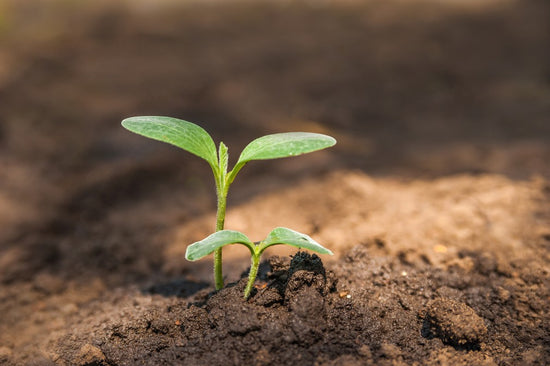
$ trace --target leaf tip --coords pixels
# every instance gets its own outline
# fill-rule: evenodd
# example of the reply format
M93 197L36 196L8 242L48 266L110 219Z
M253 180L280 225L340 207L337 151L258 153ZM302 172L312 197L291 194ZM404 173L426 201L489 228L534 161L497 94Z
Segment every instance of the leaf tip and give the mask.
M132 131L132 126L136 124L136 122L139 122L139 118L141 117L128 117L124 119L121 122L122 127L126 128L128 130Z
M185 257L186 260L191 261L195 261L199 259L200 258L196 257L192 251L192 245L189 245L186 250Z

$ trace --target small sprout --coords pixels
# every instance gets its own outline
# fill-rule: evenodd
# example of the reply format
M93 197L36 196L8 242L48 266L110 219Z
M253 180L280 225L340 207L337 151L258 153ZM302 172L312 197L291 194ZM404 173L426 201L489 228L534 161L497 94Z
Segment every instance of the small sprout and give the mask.
M243 234L237 231L228 230L224 230L214 233L202 240L189 245L186 252L186 259L193 261L200 259L212 253L216 250L226 245L237 244L241 244L247 247L251 253L251 264L248 281L244 294L244 299L248 298L254 284L261 258L262 253L269 247L274 245L285 244L297 247L303 249L307 249L322 254L333 254L331 251L325 248L307 235L287 228L278 227L271 231L265 240L255 243Z
M301 132L278 133L264 136L254 140L247 145L241 153L233 169L228 170L229 155L227 146L221 141L217 150L212 137L201 127L190 122L170 117L148 116L141 116L128 118L122 121L122 126L135 133L153 139L168 143L183 149L207 161L211 168L215 179L217 199L216 232L226 232L219 235L213 234L204 240L193 245L201 243L206 249L199 251L192 251L186 259L195 260L214 251L214 270L215 286L217 290L223 288L222 261L222 247L228 244L239 243L249 246L254 258L258 258L266 247L277 244L287 244L313 250L322 253L331 253L307 236L288 229L279 228L272 231L259 247L252 243L242 234L237 232L224 230L226 204L229 188L244 165L253 160L265 160L295 156L327 148L335 145L336 140L329 136L315 133ZM312 243L316 243L314 248L307 247ZM252 284L256 275L251 273Z

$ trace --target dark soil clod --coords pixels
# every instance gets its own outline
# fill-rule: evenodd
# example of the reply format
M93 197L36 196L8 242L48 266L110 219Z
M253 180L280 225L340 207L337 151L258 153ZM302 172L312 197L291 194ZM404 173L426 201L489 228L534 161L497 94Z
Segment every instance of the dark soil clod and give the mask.
M285 300L290 300L291 298L299 296L299 293L306 289L311 287L316 289L318 293L323 295L327 293L326 284L326 272L321 260L317 255L304 252L299 252L292 258L288 272L288 277L285 288Z
M438 298L428 304L424 325L423 332L426 337L432 336L440 338L443 342L458 348L473 349L479 349L480 345L487 333L487 329L482 318L478 316L474 310L466 304L446 298Z

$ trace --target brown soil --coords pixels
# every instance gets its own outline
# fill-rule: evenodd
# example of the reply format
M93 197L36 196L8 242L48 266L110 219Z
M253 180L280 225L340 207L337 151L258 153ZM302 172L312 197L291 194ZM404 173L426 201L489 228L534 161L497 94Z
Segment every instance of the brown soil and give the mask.
M550 365L550 49L550 3L543 1L329 1L240 3L102 2L77 5L63 1L29 3L12 0L0 3L0 364L10 365L458 365ZM272 131L305 130L329 133L340 141L335 148L298 158L249 164L238 177L230 197L226 225L257 240L278 225L306 232L335 253L335 257L312 255L282 247L268 249L254 293L247 302L241 298L249 259L245 249L234 245L224 250L225 289L213 292L211 259L192 263L184 260L186 245L207 236L213 228L215 206L213 187L207 165L189 154L128 133L118 123L126 116L143 114L170 115L197 122L228 145L233 158L250 139Z

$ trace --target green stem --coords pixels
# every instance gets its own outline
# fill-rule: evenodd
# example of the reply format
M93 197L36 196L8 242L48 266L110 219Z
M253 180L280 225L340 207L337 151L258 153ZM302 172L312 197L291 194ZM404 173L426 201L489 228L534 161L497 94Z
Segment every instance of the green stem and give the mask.
M231 172L227 173L227 166L228 160L227 147L221 142L219 147L218 156L218 166L211 165L215 177L217 196L217 207L216 228L216 232L224 229L226 209L226 203L229 187L235 178L236 175L244 165L245 163L238 164ZM222 269L222 249L220 248L214 251L214 270L215 286L216 290L222 289L224 285Z
M248 282L245 288L244 295L244 299L248 299L249 296L254 284L259 266L260 260L260 254L257 255L253 254L251 258L251 269L250 267Z
M217 206L216 227L216 231L220 231L224 229L226 206L227 191L223 185L218 184L217 191ZM224 285L222 269L222 249L220 248L214 252L214 270L215 286L216 290L222 289Z

